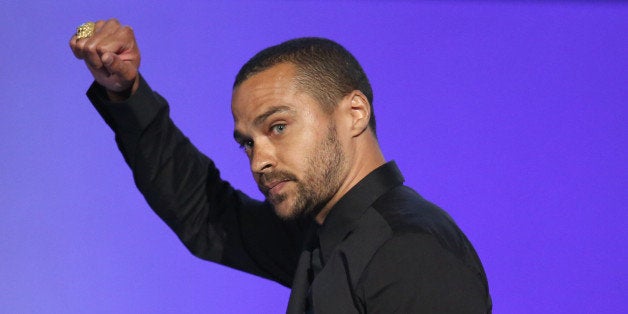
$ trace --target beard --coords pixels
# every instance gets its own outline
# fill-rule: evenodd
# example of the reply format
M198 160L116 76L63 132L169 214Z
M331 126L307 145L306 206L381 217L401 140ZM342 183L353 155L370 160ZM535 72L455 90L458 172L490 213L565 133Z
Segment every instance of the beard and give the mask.
M296 193L294 202L287 211L283 212L275 211L283 220L292 220L315 217L337 192L341 186L342 180L342 175L346 166L344 154L336 133L335 125L331 122L326 137L312 149L311 155L306 157L306 163L308 166L303 175L302 180L298 180L295 174L285 171L275 171L262 178L261 182L275 180L289 180L295 183L296 187ZM287 201L288 197L286 193L277 194L269 196L268 191L260 186L260 189L270 203L274 205Z

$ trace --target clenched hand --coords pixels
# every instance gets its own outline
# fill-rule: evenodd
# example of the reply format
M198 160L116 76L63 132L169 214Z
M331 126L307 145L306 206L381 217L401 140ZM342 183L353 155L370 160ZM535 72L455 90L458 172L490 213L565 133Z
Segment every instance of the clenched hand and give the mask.
M87 38L78 39L75 34L70 40L70 46L76 58L84 60L95 80L106 89L111 100L124 100L134 93L139 85L138 69L140 64L140 54L133 31L129 26L123 26L115 19L95 22L94 34Z

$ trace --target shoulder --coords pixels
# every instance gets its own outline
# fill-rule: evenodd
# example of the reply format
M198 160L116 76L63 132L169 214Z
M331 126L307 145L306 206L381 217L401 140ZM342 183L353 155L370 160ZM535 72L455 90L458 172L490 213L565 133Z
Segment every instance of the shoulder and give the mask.
M440 263L445 262L461 267L480 278L484 286L488 286L485 273L480 260L473 246L452 218L442 209L436 205L426 200L408 186L399 186L379 198L372 206L387 224L391 231L391 236L379 249L372 259L379 259L394 258L402 256L427 263L436 261Z
M408 186L398 186L380 197L372 206L374 210L388 226L391 235L375 251L358 282L363 300L371 306L390 305L385 300L405 300L396 304L407 306L398 308L382 307L387 312L411 312L415 309L442 309L436 312L450 312L446 309L470 307L475 308L490 307L490 298L488 294L488 285L482 265L472 245L450 216L443 210L434 204L426 200Z
M470 245L462 232L458 227L454 221L446 212L436 205L426 200L411 188L402 185L393 189L378 199L372 206L386 222L390 228L394 237L397 237L408 234L415 234L429 235L429 238L437 240L443 248L449 251L456 256L462 258L466 255Z
M379 313L390 313L394 312L405 313L415 312L444 313L477 313L486 312L486 308L490 306L487 300L487 292L482 276L471 269L462 261L444 248L434 236L427 234L413 233L394 236L384 243L373 256L358 283L358 294L368 312Z

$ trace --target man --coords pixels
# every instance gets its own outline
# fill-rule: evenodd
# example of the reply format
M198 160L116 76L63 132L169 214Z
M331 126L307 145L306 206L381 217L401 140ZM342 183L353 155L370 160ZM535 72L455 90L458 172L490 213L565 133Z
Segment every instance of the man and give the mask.
M246 63L237 75L233 90L232 109L235 125L234 137L247 154L254 179L267 200L262 202L251 199L222 180L212 161L196 150L170 120L166 101L153 91L138 73L140 54L131 29L112 19L84 25L69 42L76 57L84 61L96 80L88 92L90 100L115 133L118 146L132 170L137 185L153 209L177 234L190 251L197 256L276 281L292 288L287 313L486 313L492 310L484 269L472 246L448 215L403 184L403 178L393 161L386 163L377 142L370 84L360 65L350 53L334 42L318 38L295 39L263 50Z

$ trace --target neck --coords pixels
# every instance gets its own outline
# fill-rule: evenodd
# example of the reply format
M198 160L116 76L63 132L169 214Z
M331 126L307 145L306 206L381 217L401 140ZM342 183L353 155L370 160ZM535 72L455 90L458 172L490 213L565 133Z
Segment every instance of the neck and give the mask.
M336 204L346 193L371 172L385 163L385 159L378 144L376 139L374 137L370 137L369 142L353 151L354 153L347 157L350 166L347 170L347 174L342 184L338 190L330 200L315 217L316 222L321 225L323 224L327 216Z

